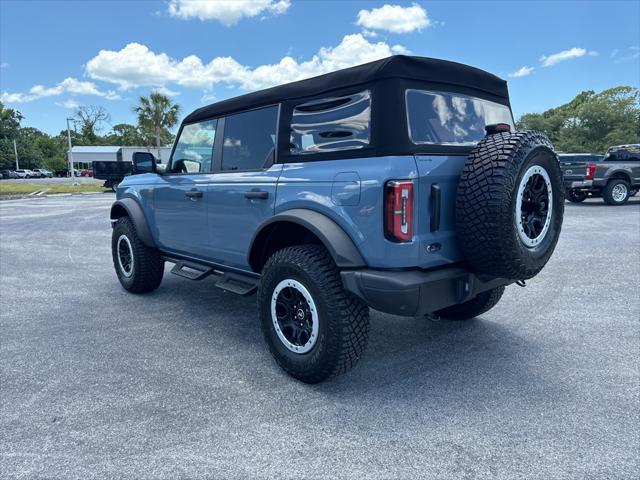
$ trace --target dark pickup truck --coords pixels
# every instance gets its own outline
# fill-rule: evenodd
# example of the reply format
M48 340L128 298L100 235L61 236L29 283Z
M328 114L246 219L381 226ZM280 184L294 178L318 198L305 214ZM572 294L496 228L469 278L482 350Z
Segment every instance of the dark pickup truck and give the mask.
M132 163L127 161L120 161L93 161L92 164L94 178L97 179L105 180L104 185L105 188L111 188L114 192L117 187L124 178L124 177L132 174Z
M567 155L560 155L561 166L563 173L567 199L574 203L582 202L589 196L601 196L606 203L612 205L621 205L627 202L629 198L637 194L640 187L640 144L631 144L610 147L602 160L596 155L585 154Z

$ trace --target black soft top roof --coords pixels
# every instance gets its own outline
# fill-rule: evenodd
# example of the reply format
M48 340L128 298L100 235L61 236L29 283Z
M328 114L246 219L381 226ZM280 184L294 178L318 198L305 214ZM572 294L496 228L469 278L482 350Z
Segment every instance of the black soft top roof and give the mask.
M307 79L286 84L228 99L196 110L185 118L184 123L188 123L235 112L304 97L317 95L330 91L364 84L384 79L397 78L449 85L477 90L508 101L507 82L485 71L458 63L437 59L413 56L397 55L368 63Z

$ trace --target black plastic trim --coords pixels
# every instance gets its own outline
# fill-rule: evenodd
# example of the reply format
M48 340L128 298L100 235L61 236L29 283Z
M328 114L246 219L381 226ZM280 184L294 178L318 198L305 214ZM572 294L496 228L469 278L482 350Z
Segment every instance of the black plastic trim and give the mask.
M132 198L123 198L113 203L110 214L110 220L115 221L118 217L113 215L117 207L121 207L126 211L128 216L131 218L139 238L146 245L150 247L156 247L156 246L147 223L147 221L142 208L137 201Z
M503 285L513 284L513 280L491 277L480 277L462 267L454 266L425 271L417 270L394 271L369 269L350 270L340 271L345 289L356 295L370 307L383 312L397 315L410 316L422 315L471 300L481 292Z
M269 225L281 222L291 222L305 227L317 237L327 249L338 267L343 268L358 268L366 266L365 262L354 243L341 227L335 222L323 214L312 210L304 209L292 209L275 215L266 221L258 228L251 241L249 249L248 263L252 265L251 256L255 242L264 241L263 234Z

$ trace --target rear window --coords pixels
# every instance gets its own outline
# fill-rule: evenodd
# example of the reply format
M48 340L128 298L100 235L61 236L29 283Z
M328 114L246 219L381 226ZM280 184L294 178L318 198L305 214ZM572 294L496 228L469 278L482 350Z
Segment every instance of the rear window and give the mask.
M473 145L480 141L485 135L485 126L490 124L503 123L509 124L513 130L514 124L510 109L504 105L466 95L431 91L409 89L406 93L406 103L409 133L411 141L416 144L469 145Z
M293 111L290 140L290 154L306 154L356 149L368 146L370 142L371 96L370 91L366 90L349 96L331 97L310 101L296 106Z
M640 146L633 145L635 146L611 147L607 152L605 157L605 161L640 161Z

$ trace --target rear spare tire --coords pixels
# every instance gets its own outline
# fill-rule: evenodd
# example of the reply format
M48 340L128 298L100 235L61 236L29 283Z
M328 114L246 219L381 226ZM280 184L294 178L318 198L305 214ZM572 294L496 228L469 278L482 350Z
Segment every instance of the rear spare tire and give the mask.
M464 167L457 190L456 213L457 233L462 254L475 272L510 279L528 279L540 272L554 251L562 225L564 209L564 191L560 166L552 144L543 133L534 131L506 132L487 135L470 153Z

